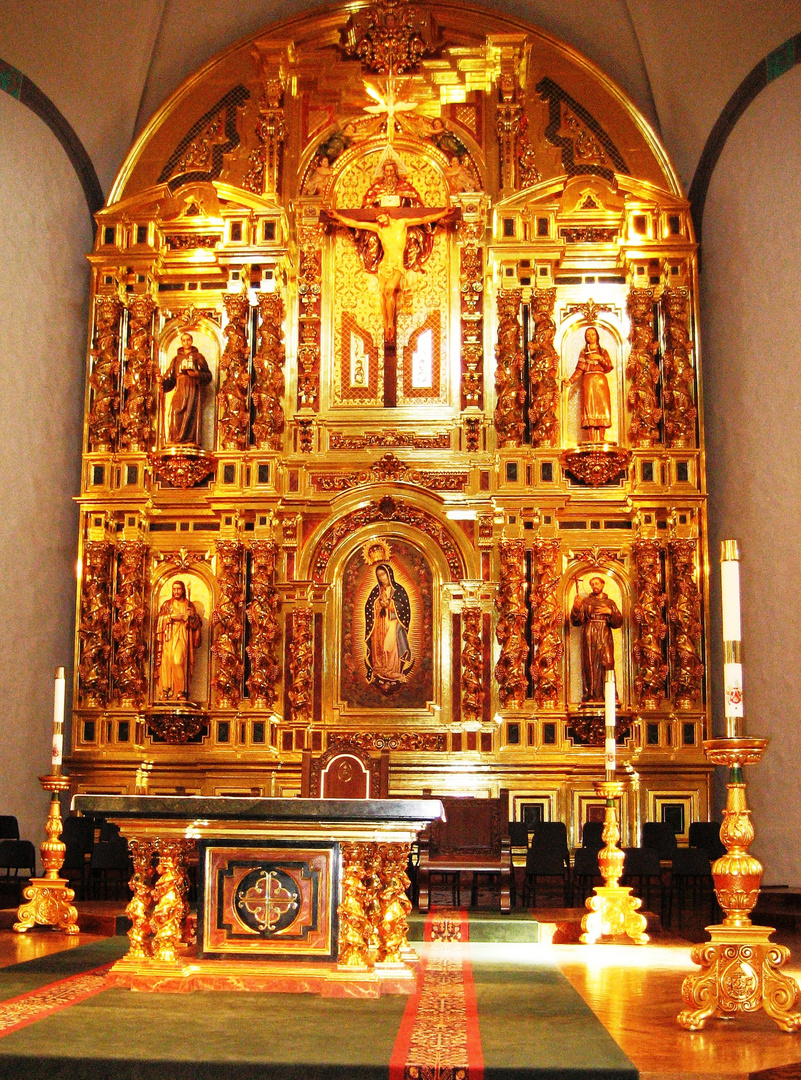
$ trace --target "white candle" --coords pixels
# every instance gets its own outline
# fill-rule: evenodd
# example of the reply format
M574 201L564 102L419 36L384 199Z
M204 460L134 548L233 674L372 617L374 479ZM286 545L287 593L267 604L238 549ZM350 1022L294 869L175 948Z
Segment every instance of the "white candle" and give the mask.
M728 540L721 543L721 583L724 654L724 689L726 734L730 738L744 736L743 676L741 658L741 627L740 606L739 551L737 541Z
M613 780L616 769L616 687L614 669L606 671L604 691L605 695L605 766L606 780Z
M56 669L54 701L53 738L51 764L53 771L59 770L62 764L63 746L63 731L65 700L65 668L61 666Z

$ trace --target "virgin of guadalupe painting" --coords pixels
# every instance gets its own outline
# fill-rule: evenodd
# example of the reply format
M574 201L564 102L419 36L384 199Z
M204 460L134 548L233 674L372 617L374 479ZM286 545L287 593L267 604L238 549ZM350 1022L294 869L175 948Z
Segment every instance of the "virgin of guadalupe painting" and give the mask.
M341 680L341 698L350 707L385 709L391 704L393 708L423 708L433 695L432 599L432 571L423 553L404 540L381 538L372 539L351 554L343 569L343 588Z
M407 682L408 676L415 665L409 642L411 610L408 594L402 585L396 582L394 572L389 562L380 562L375 567L376 584L371 591L365 605L365 659L366 675L368 683L376 683L383 692L392 693L396 686Z

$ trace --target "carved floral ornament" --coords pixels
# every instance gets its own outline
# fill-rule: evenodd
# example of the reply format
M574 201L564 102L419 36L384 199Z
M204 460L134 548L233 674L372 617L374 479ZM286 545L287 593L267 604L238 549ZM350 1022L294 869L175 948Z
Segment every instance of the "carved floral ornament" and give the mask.
M340 491L370 483L406 482L433 490L463 491L466 487L470 475L465 471L439 470L421 470L415 469L403 462L391 453L387 453L367 469L349 473L328 473L318 472L311 475L313 488L318 491Z

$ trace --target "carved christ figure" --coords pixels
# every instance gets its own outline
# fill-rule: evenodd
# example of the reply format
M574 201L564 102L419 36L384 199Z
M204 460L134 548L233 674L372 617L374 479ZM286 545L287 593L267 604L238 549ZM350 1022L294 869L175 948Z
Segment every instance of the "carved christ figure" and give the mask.
M190 685L194 667L195 652L200 643L201 631L201 619L187 594L185 583L177 579L172 585L172 596L160 606L157 620L155 660L157 673L156 700L188 701L190 697Z
M607 376L614 366L607 350L600 345L599 334L596 326L589 326L585 332L585 345L580 354L574 373L565 385L571 386L581 380L581 427L588 432L589 442L604 443L606 436L606 430L612 426L611 409L611 399Z
M404 211L404 216L390 216L390 211L382 210L378 212L375 222L359 219L331 210L332 215L345 226L374 233L380 242L383 253L378 264L379 293L385 340L394 344L398 293L405 283L406 270L404 257L409 229L415 226L436 222L444 217L451 211L447 208L416 213L407 217L408 211Z
M614 601L605 592L605 583L603 577L595 576L589 580L591 592L582 599L579 595L579 583L576 581L576 593L570 615L571 625L582 627L582 648L583 702L603 701L606 670L614 670L614 647L612 630L623 626L623 617Z

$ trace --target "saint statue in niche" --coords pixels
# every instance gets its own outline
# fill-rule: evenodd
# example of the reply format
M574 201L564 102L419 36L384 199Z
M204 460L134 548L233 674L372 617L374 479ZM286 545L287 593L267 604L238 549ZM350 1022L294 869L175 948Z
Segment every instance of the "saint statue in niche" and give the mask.
M612 426L611 399L607 375L613 368L612 361L607 350L600 345L599 332L595 326L589 326L585 332L585 345L579 356L578 362L571 378L563 382L563 388L581 382L581 428L588 432L588 442L603 443L606 439L606 431Z
M411 608L407 592L395 579L394 571L388 562L379 562L375 567L376 584L370 592L365 605L365 663L368 682L373 683L385 694L391 694L405 684L414 664L409 641L411 617Z
M181 344L162 379L163 392L173 392L169 404L165 406L164 428L167 444L188 444L200 446L201 440L202 406L203 390L213 379L206 360L193 343L192 335L185 332L180 337Z
M614 670L614 645L612 631L623 626L623 617L614 601L606 594L604 579L600 576L592 576L589 581L591 592L582 599L579 594L579 582L576 580L576 593L570 615L571 625L583 627L581 655L582 659L583 702L600 702L604 700L604 687L606 670Z
M184 581L179 579L173 582L171 598L162 603L158 613L155 644L155 665L157 673L156 699L162 701L189 702L191 681L195 665L195 653L200 644L202 620L190 598Z

